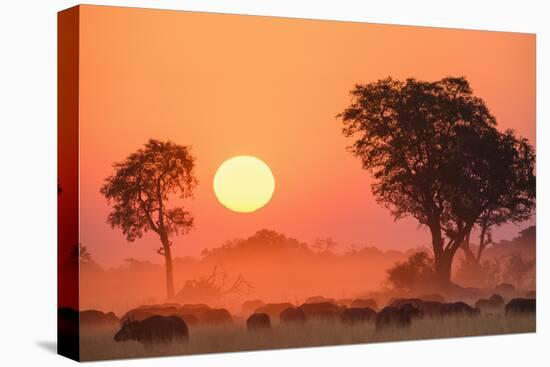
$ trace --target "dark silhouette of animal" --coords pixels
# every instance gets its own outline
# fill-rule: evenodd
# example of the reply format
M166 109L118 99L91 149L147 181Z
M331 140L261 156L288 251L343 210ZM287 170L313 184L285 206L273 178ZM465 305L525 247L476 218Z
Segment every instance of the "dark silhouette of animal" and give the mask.
M378 306L376 300L372 299L356 299L350 304L349 308L369 308L374 310L378 310Z
M456 302L454 303L446 303L442 304L440 313L442 317L449 316L476 316L480 313L479 309L476 309L463 302Z
M271 324L269 315L265 313L255 313L251 315L250 315L246 321L247 329L250 331L260 330L271 329Z
M258 308L263 306L264 302L260 300L249 300L242 303L241 310L244 314L248 314L252 313Z
M218 309L211 309L207 310L199 316L199 321L204 323L211 324L216 324L231 323L233 320L231 315L228 310L223 308Z
M211 308L204 304L186 304L182 305L171 303L156 305L147 305L138 307L127 312L121 317L120 321L121 325L125 321L130 319L134 321L141 321L152 316L177 316L185 321L187 325L195 325L201 323L209 323L213 317L209 312Z
M161 304L159 305L146 305L130 310L123 315L120 320L121 324L125 321L129 319L136 321L141 321L152 316L158 315L159 316L174 316L179 315L180 305L178 304Z
M204 316L211 308L204 304L185 304L177 308L176 315L187 321L185 322L189 321L188 325L194 325L200 323L204 321Z
M497 294L493 294L489 299L481 299L476 302L474 306L478 309L488 311L492 311L502 309L504 306L504 301L503 297Z
M339 306L329 302L322 302L320 303L307 303L303 304L299 307L305 315L307 320L314 319L334 319L338 318L340 314L346 307Z
M189 338L189 332L186 323L180 318L176 316L152 316L141 321L137 321L129 319L125 320L122 325L120 330L114 335L114 340L118 342L130 340L135 340L145 345L149 345L162 343L166 344L176 342L186 342Z
M406 304L400 307L396 307L390 306L386 307L379 312L376 317L376 329L381 330L388 327L410 327L411 321L415 318L419 318L423 315L421 311L410 304Z
M410 298L408 299L396 299L391 302L389 306L394 307L401 307L408 304L421 311L422 311L423 316L433 317L437 317L441 315L441 308L443 304L439 302L431 301L425 301L418 298Z
M526 314L536 314L536 299L520 298L514 298L506 304L505 308L505 312L506 316Z
M302 309L294 307L290 307L281 312L281 313L279 317L281 322L284 323L293 323L302 324L306 322L306 316Z
M290 303L286 302L284 303L269 303L263 306L256 309L254 313L267 313L270 317L273 320L278 319L281 312L288 308L294 306Z
M80 312L80 326L97 327L110 326L114 325L118 325L120 322L119 318L112 312L105 313L100 311L94 310L85 310Z
M351 325L358 323L369 322L376 320L377 313L372 308L365 307L361 308L348 308L342 311L340 315L340 321L346 324Z

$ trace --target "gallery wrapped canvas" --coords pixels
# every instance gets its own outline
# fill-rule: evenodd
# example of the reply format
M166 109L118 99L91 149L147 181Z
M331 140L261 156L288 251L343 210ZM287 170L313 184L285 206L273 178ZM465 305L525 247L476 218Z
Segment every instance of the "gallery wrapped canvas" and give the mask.
M421 27L82 5L58 13L58 351L77 361L289 348L514 333L534 332L536 307L535 148L535 35Z

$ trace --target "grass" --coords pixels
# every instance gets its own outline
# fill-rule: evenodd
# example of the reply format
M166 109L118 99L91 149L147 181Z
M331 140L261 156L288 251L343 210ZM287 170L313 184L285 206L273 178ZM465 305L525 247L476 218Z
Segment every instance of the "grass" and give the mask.
M190 341L183 344L157 345L147 348L137 342L132 341L117 343L112 339L116 329L81 330L81 360L94 360L211 353L288 348L321 346L408 340L488 335L535 332L535 315L506 317L500 314L494 315L485 314L476 318L466 317L429 318L414 321L410 328L391 328L376 332L374 324L370 323L348 326L336 321L310 320L304 325L287 325L275 323L270 331L248 332L244 323L240 322L225 326L198 326L190 328Z

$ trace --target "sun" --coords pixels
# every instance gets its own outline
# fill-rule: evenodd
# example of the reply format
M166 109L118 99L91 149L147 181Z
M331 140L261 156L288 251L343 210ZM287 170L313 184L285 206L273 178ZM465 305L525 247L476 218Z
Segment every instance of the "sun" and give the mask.
M216 196L220 203L230 210L241 213L248 213L253 212L263 207L271 200L275 187L275 180L271 170L268 165L256 157L243 155L234 157L227 160L222 163L217 170L213 182L213 188Z

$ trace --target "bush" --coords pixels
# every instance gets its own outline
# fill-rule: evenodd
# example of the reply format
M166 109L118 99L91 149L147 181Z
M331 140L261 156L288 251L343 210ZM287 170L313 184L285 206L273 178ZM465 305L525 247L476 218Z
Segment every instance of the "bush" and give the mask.
M418 252L413 254L404 262L397 263L387 270L387 282L394 290L404 292L414 292L427 291L432 288L434 277L434 262L432 257L426 252Z

